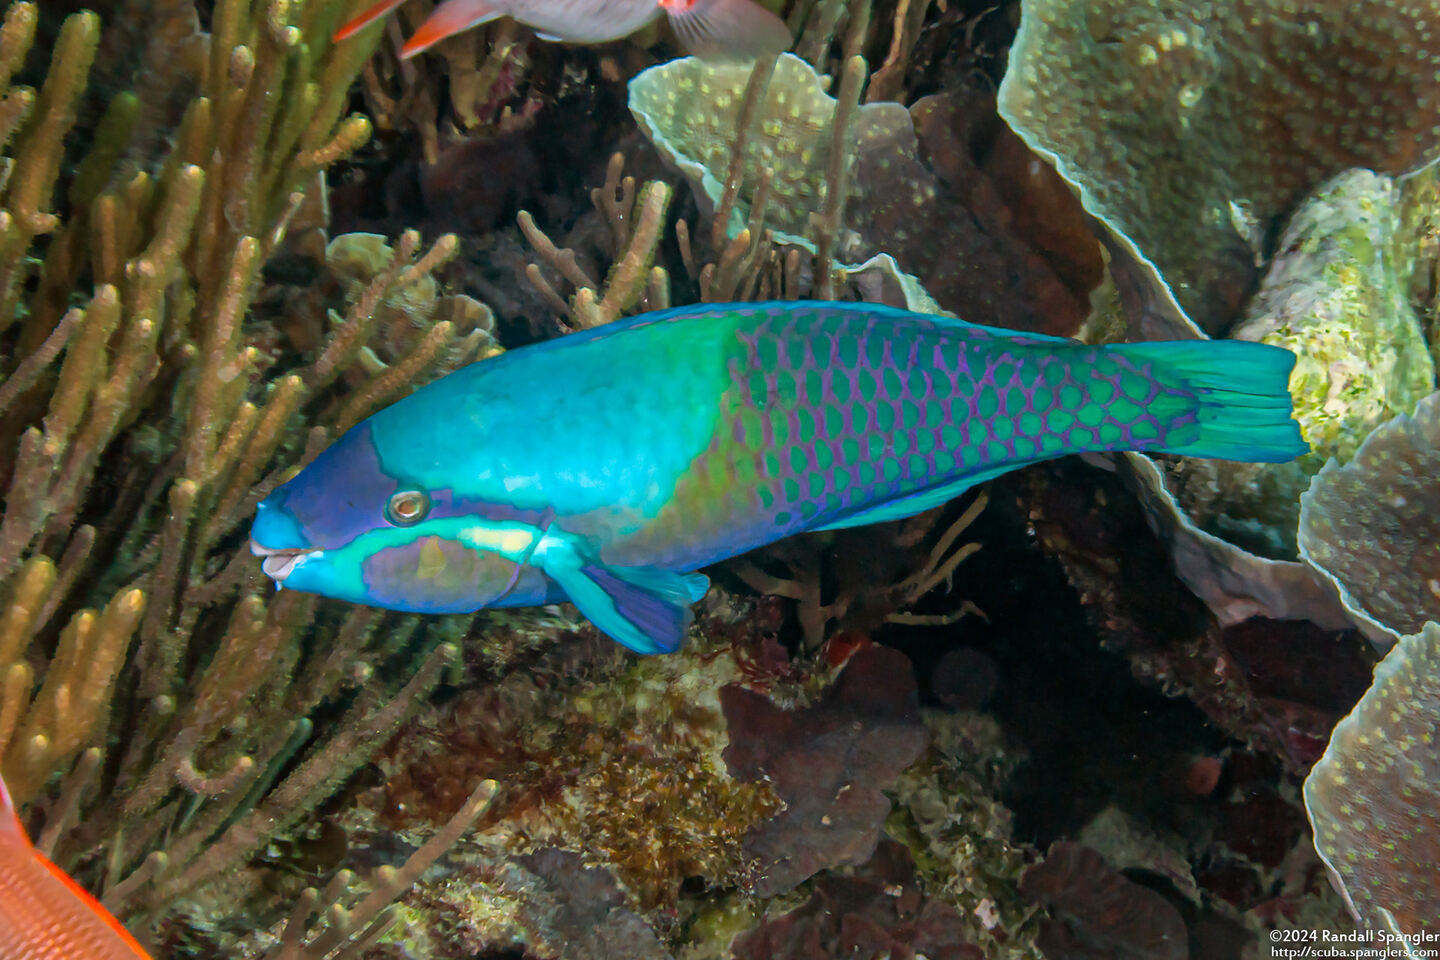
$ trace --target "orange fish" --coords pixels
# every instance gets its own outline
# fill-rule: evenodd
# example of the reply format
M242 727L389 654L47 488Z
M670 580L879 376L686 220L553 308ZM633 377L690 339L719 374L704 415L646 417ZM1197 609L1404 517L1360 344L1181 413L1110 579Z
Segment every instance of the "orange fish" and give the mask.
M664 11L689 52L710 59L744 59L777 54L791 46L792 38L782 19L749 0L516 0L446 0L439 5L402 48L401 56L408 59L443 39L505 15L536 29L541 38L560 42L599 43L622 38L646 26ZM400 5L405 0L381 0L336 32L335 41L343 41Z
M0 959L12 960L150 960L149 955L114 917L62 870L33 847L19 819L6 785L0 778Z

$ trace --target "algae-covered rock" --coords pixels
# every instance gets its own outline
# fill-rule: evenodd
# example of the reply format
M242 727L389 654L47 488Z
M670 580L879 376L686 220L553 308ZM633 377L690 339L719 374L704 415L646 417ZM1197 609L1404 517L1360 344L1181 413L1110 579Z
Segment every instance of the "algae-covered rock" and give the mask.
M1356 707L1335 729L1327 750L1304 783L1304 801L1314 829L1316 850L1330 869L1332 882L1343 894L1356 918L1371 928L1404 935L1434 930L1440 909L1440 789L1440 751L1434 735L1436 714L1440 709L1440 624L1428 623L1420 633L1403 638L1376 668L1374 683Z
M1347 168L1362 166L1394 175L1414 170L1434 159L1440 127L1433 125L1440 80L1433 66L1440 53L1440 4L1433 0L1329 0L1304 4L1289 0L1152 0L1026 0L1000 93L1000 113L1034 150L1048 157L1080 192L1083 203L1136 258L1161 296L1172 297L1202 328L1214 334L1227 327L1258 280L1272 223L1318 184Z
M1234 336L1278 345L1292 351L1298 360L1290 381L1297 420L1312 452L1287 464L1240 464L1185 460L1171 474L1181 486L1181 501L1202 527L1266 555L1287 558L1294 555L1300 493L1328 459L1348 460L1374 428L1412 407L1434 388L1435 374L1419 319L1408 299L1410 260L1402 231L1401 191L1391 178L1356 169L1330 180L1300 207L1289 222L1259 293L1252 299Z
M1372 433L1349 464L1329 463L1317 476L1301 500L1299 542L1302 556L1334 584L1353 619L1377 644L1388 645L1400 636L1418 632L1428 620L1440 621L1440 392L1423 399L1412 416L1399 416Z
M881 793L924 749L928 736L920 717L916 687L910 664L897 650L870 646L852 656L842 673L817 703L800 710L783 710L765 696L733 684L719 691L730 737L723 756L731 774L744 780L769 782L786 806L776 816L752 829L745 839L744 852L755 868L746 885L758 897L785 893L823 868L864 863L874 854L891 801Z

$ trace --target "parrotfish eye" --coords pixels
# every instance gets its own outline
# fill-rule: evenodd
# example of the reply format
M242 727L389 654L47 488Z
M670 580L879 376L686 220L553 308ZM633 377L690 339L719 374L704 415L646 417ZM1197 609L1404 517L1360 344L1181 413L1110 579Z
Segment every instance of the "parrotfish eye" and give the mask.
M398 526L411 526L423 520L430 510L430 498L423 490L399 490L390 497L386 507L386 519L392 524Z

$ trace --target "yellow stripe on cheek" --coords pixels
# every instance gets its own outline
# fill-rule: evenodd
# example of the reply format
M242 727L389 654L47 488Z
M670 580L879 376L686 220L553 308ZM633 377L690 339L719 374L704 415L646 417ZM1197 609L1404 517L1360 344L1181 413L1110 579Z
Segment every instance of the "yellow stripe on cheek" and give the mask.
M493 551L509 558L514 559L527 552L535 541L534 533L519 529L499 529L475 526L459 531L458 538L461 542L477 549Z

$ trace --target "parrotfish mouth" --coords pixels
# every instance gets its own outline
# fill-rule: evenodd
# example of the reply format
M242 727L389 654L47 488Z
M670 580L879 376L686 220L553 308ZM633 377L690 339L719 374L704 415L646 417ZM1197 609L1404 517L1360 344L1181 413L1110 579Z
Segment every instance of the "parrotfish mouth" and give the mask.
M250 550L252 554L263 558L262 569L264 573L278 583L282 582L287 578L301 558L321 552L320 550L311 548L268 548L251 539Z

